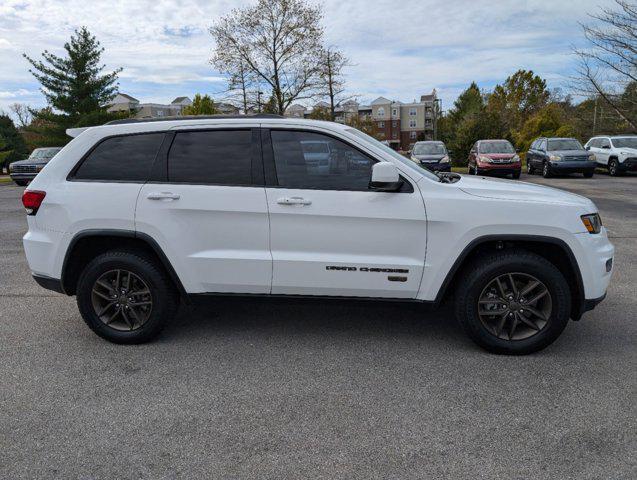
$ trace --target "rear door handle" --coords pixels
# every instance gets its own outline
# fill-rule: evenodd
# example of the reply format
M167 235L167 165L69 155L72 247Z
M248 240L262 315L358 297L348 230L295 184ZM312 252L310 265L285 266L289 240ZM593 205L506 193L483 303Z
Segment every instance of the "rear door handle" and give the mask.
M311 200L300 197L282 197L278 199L277 198L277 203L281 205L311 205L312 201Z
M148 193L147 198L151 200L177 200L181 197L179 196L181 195L170 192L154 192L149 194Z

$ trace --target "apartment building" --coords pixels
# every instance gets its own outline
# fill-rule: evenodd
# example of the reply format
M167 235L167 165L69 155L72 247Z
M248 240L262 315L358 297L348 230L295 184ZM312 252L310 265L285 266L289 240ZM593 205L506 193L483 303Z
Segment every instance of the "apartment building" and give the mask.
M192 104L192 100L186 96L181 96L174 99L170 104L150 103L140 103L138 99L123 93L118 93L106 110L110 112L126 111L131 112L136 112L134 118L154 118L183 115L184 108ZM216 103L215 105L222 114L239 114L239 109L233 105L226 103Z
M435 125L438 99L435 88L431 94L421 96L419 101L405 103L380 96L368 105L362 105L353 100L345 102L335 109L335 121L346 124L352 117L357 116L362 119L370 119L375 123L376 137L380 140L387 141L390 146L398 150L408 150L417 140L433 140L435 135ZM312 110L300 104L293 104L286 110L286 115L299 118L309 117ZM313 108L329 108L329 104L325 102L319 102Z

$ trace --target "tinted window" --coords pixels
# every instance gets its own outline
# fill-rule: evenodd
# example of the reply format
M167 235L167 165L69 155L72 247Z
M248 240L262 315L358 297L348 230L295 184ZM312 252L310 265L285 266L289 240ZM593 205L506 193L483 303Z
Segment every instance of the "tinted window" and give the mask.
M530 149L537 149L539 145L540 141L538 140L534 140L536 141L533 141L530 147Z
M228 185L248 185L252 184L251 169L252 145L252 134L250 130L217 130L213 131L198 131L177 133L170 150L168 161L168 181L190 183Z
M163 132L150 134L132 135L109 138L99 143L79 167L74 176L75 179L83 180L128 181L146 182L164 136Z
M278 184L283 187L335 190L354 190L367 191L370 179L373 160L356 149L341 141L330 137L315 133L290 131L272 130L271 134Z

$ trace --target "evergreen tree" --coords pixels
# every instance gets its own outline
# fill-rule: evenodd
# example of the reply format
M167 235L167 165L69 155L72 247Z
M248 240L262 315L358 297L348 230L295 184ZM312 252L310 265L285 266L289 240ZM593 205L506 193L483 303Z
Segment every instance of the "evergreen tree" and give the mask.
M24 54L24 56L33 68L29 70L42 85L41 90L52 107L72 117L87 114L102 109L117 94L117 77L122 68L118 69L110 73L101 74L105 67L101 62L101 56L104 51L99 42L86 28L82 27L74 33L69 42L64 45L66 56L61 57L46 51L42 52L43 61L34 59Z
M183 109L183 115L211 115L218 114L219 112L214 103L213 99L208 95L196 94L191 105L188 106Z

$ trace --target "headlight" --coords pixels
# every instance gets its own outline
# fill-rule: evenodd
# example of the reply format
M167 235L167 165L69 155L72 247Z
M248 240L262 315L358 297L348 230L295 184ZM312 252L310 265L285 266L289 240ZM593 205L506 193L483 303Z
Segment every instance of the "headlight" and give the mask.
M588 232L592 234L596 234L600 233L602 225L601 217L598 212L593 214L582 215L581 219Z
M514 163L516 163L520 162L520 157L517 155L516 155L510 160Z
M492 161L492 159L488 157L480 155L479 157L479 161L487 163L491 163Z
M450 160L448 155L444 155L446 156L442 157L439 163L449 163Z
M9 164L9 172L13 171L13 164Z
M562 160L562 157L559 155L550 155L549 158L552 161L558 161Z
M595 161L596 159L596 158L595 154L589 154L588 159L591 161Z

